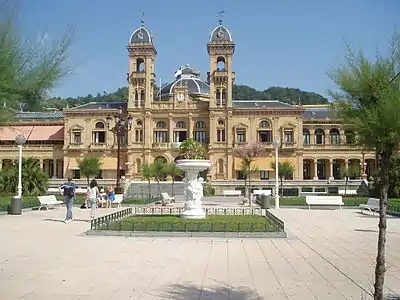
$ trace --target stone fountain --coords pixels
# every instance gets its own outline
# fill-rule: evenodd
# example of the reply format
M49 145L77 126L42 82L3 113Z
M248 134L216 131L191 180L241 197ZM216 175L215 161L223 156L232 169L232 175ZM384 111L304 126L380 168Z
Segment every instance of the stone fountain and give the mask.
M185 201L184 208L181 214L181 218L194 219L199 219L207 217L202 206L203 190L203 178L197 178L200 171L206 170L207 168L211 167L211 163L209 160L197 159L184 159L176 161L176 164L181 170L185 172L185 179L184 177L185 187L184 191Z

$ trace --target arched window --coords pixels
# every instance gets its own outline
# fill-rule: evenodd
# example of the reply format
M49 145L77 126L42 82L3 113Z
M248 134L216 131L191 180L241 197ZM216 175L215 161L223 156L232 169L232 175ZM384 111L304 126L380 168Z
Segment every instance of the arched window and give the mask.
M166 129L166 123L163 121L158 121L156 124L156 128L165 129Z
M207 143L207 132L205 131L206 125L207 124L203 121L197 121L195 125L194 138L197 141L202 144Z
M143 128L143 124L141 120L137 120L135 128L135 142L143 142L144 140Z
M226 62L224 57L220 56L217 59L217 70L225 70L225 68Z
M164 143L168 142L168 133L166 123L163 121L159 121L156 123L156 127L154 131L154 142L157 143Z
M182 121L178 121L177 123L176 121L176 128L182 128L180 129L186 128L186 123Z
M92 132L92 144L105 144L106 142L106 133L105 126L104 122L103 122L100 121L95 123L95 128Z
M195 128L198 129L206 128L206 123L203 121L199 121L197 122L196 123Z
M309 130L304 128L303 131L303 144L306 145L310 145L311 141L310 140L310 134Z
M139 72L144 72L145 70L145 63L143 58L138 58L136 61L136 71Z
M271 125L269 121L265 120L263 120L259 123L259 127L257 131L258 133L258 141L262 143L272 143L273 138Z
M136 125L138 127L142 127L143 124L141 120L137 120Z
M315 130L315 144L320 145L326 144L325 143L325 134L323 129L319 128Z
M329 133L330 137L330 144L336 144L334 145L340 144L340 134L338 129L334 128L332 128Z
M217 123L217 142L225 142L226 140L225 126L225 122L224 121L220 119Z
M345 130L345 134L346 144L350 145L354 145L355 143L355 135L354 131L350 130Z
M221 157L218 161L218 172L219 174L223 174L225 173L224 170L225 169L224 165L224 161Z

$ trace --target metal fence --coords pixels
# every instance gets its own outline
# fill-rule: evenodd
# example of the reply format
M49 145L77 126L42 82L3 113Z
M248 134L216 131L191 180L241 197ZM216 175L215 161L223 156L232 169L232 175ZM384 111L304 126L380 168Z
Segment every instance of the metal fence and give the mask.
M91 220L91 230L93 230L101 227L107 224L113 223L118 221L124 218L132 215L133 207L129 207L119 211L100 217Z

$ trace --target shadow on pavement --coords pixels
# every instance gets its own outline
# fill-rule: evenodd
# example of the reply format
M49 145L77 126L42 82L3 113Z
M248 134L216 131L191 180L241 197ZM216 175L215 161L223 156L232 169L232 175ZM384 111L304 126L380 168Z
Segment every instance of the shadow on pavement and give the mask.
M52 219L48 218L43 220L45 222L57 222L64 223L64 220L62 219L63 220L59 219ZM78 219L73 219L72 223L75 222L83 222L90 223L90 220Z
M263 300L264 298L258 295L248 287L237 287L239 288L232 287L229 289L228 287L220 286L211 287L204 289L200 286L192 284L175 284L168 286L167 290L162 292L162 296L167 297L171 299L182 300L187 300L210 299L224 299L247 300Z

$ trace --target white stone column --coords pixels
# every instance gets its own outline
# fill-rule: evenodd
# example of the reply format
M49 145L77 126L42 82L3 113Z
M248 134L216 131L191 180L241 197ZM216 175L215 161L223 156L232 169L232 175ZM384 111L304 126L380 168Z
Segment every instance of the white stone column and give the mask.
M330 167L330 171L329 180L334 180L334 173L333 175L334 171L334 166L333 159L330 159L329 161Z
M318 164L318 160L316 159L313 160L314 168L314 175L313 180L318 180L318 167L317 169Z

